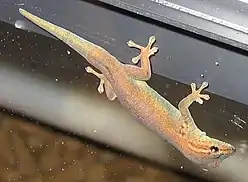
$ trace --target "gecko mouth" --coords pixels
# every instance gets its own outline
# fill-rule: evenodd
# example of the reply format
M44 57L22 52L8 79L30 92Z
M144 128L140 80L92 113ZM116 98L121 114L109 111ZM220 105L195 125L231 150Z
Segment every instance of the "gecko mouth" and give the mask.
M236 148L234 147L232 147L232 153L230 154L235 154L236 152Z
M224 153L220 153L218 154L213 155L212 154L211 159L217 160L216 159L222 160L225 155Z
M223 154L219 154L221 155L214 156L213 159L219 159L223 156L225 155Z

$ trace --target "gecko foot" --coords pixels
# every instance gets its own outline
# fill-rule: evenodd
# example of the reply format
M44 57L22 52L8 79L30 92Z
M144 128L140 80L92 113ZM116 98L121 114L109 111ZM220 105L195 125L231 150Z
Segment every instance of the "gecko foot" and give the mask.
M133 47L141 50L141 51L140 55L137 56L132 58L132 62L135 64L137 64L140 59L142 55L146 54L147 57L149 57L155 54L158 50L158 48L156 47L151 48L155 41L156 41L155 36L151 36L149 39L149 41L146 47L141 46L135 43L134 41L130 40L127 42L127 44L129 47Z
M100 82L98 87L98 91L101 95L104 91L104 82L103 75L95 71L92 67L88 66L85 68L86 72L93 74L100 79Z
M208 87L208 82L203 82L201 86L197 91L196 88L196 83L192 83L191 86L192 92L191 96L192 95L194 101L198 102L199 104L203 104L203 99L208 100L210 99L210 96L207 94L200 94L202 90L203 90Z
M100 82L97 91L101 94L105 91L107 98L111 101L115 100L117 97L111 85L108 80L106 80L104 76L102 75L104 74L101 74L95 71L92 67L89 66L85 68L86 72L93 74L100 79Z

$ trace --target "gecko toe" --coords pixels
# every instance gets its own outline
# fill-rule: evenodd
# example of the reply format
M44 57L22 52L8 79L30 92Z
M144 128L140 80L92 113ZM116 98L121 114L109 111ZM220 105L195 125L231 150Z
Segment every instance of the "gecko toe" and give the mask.
M197 98L196 101L197 103L202 104L203 104L203 100L201 98Z
M206 100L209 100L210 98L211 97L207 94L201 94L200 97Z
M132 60L133 63L136 64L138 63L140 59L140 54L139 56L133 57Z
M127 44L129 47L133 47L138 49L142 49L143 47L135 43L134 41L130 40L127 42Z
M208 87L208 82L203 82L200 89L202 90Z
M86 66L88 67L85 67L86 72L88 73L92 73L92 68L90 66Z
M153 55L158 51L158 47L154 47L151 49L150 50L149 56Z
M132 47L136 44L131 40L130 39L127 43L127 45L130 47Z
M103 83L100 83L98 87L98 91L101 95L104 91L104 88Z
M150 38L149 36L149 43L147 44L152 45L156 40L155 36L151 36Z
M191 88L192 92L196 91L196 83L191 83Z

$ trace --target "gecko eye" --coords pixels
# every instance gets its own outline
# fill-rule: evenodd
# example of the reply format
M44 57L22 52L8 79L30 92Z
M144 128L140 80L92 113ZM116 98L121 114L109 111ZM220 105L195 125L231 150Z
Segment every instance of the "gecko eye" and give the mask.
M218 152L219 150L219 148L215 146L211 146L210 148L211 152Z

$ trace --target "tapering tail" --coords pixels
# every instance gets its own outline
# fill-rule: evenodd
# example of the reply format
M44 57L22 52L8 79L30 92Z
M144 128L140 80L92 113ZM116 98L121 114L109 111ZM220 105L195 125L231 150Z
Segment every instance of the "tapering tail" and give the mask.
M114 58L111 54L101 47L90 42L67 30L40 18L30 13L25 10L20 8L19 11L22 15L34 23L38 26L50 33L68 45L76 51L85 58L91 64L95 67L104 72L104 70L109 70L108 67L112 65L117 64L119 64L111 58ZM96 60L100 58L100 59L104 58L108 58L110 59L100 60Z

